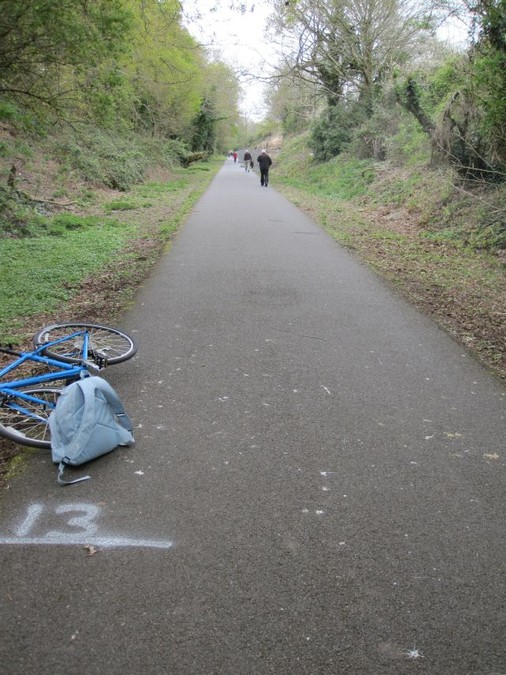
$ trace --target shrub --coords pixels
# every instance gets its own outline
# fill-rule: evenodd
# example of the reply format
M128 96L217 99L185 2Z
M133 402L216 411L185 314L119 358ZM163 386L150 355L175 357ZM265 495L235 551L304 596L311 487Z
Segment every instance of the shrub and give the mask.
M309 145L314 154L314 158L319 161L326 161L340 154L351 140L353 128L357 126L357 120L351 115L349 110L344 106L329 106L311 128Z
M415 119L404 115L398 126L396 133L390 136L385 139L385 158L400 166L406 165L411 166L415 166L421 164L428 164L431 159L431 142L427 134L423 132L420 126Z

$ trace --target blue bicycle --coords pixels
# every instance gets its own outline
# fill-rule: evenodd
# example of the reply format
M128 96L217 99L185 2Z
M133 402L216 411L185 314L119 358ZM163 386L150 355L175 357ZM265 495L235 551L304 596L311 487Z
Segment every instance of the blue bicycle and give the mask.
M48 419L64 386L80 378L96 374L109 365L117 364L133 357L138 350L132 338L118 329L96 324L64 323L46 326L33 337L34 350L30 352L18 352L9 348L0 348L0 352L17 358L0 370L0 435L21 444L42 448L51 448ZM18 374L18 379L8 379Z

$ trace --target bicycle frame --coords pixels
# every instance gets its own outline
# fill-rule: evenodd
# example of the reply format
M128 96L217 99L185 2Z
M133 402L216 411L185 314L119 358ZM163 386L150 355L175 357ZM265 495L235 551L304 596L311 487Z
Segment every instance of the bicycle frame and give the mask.
M82 377L90 376L90 370L101 371L101 365L88 360L88 351L89 337L87 331L78 331L70 335L40 346L31 352L15 352L11 350L3 350L4 352L18 355L17 359L0 370L0 397L10 397L41 405L47 408L52 406L47 401L22 391L23 388L30 388L54 382L71 380ZM45 349L52 346L74 339L82 335L83 341L80 363L69 363L42 355ZM30 361L36 363L54 367L60 370L48 373L2 382L2 378L18 368L23 364ZM36 419L42 419L32 411L26 409L13 401L8 404L14 409Z

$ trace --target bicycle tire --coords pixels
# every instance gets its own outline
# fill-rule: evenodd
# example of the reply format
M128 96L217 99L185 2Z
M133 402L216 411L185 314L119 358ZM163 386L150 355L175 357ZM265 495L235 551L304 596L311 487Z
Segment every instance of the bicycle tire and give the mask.
M87 330L90 337L90 352L92 356L94 351L100 351L102 356L106 354L107 364L113 365L127 360L135 355L137 348L132 338L122 331L114 328L98 324L76 323L51 324L40 330L33 338L34 345L38 347L81 330ZM64 342L58 345L54 345L44 350L44 354L49 357L61 360L68 363L81 362L82 339L76 338L69 347L70 342Z
M22 400L18 403L28 410L32 411L45 421L41 421L12 408L8 405L10 398L0 403L0 434L5 437L17 443L39 448L50 449L51 445L49 425L47 421L63 388L36 387L19 390L25 393L47 401L47 406Z

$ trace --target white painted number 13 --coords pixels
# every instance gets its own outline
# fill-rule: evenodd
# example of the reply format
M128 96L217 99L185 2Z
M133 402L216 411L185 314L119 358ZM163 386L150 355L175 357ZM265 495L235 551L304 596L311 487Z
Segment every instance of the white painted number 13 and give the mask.
M80 535L92 536L97 532L98 526L94 521L97 517L99 513L99 509L96 505L83 503L77 504L65 504L54 507L54 512L59 515L74 513L80 514L71 517L66 520L66 524L75 528L80 528ZM33 504L28 507L27 516L21 524L16 530L15 534L19 537L26 537L31 535L36 526L37 522L40 518L45 510L45 506L41 504ZM55 536L62 533L54 530L46 533L48 537Z

